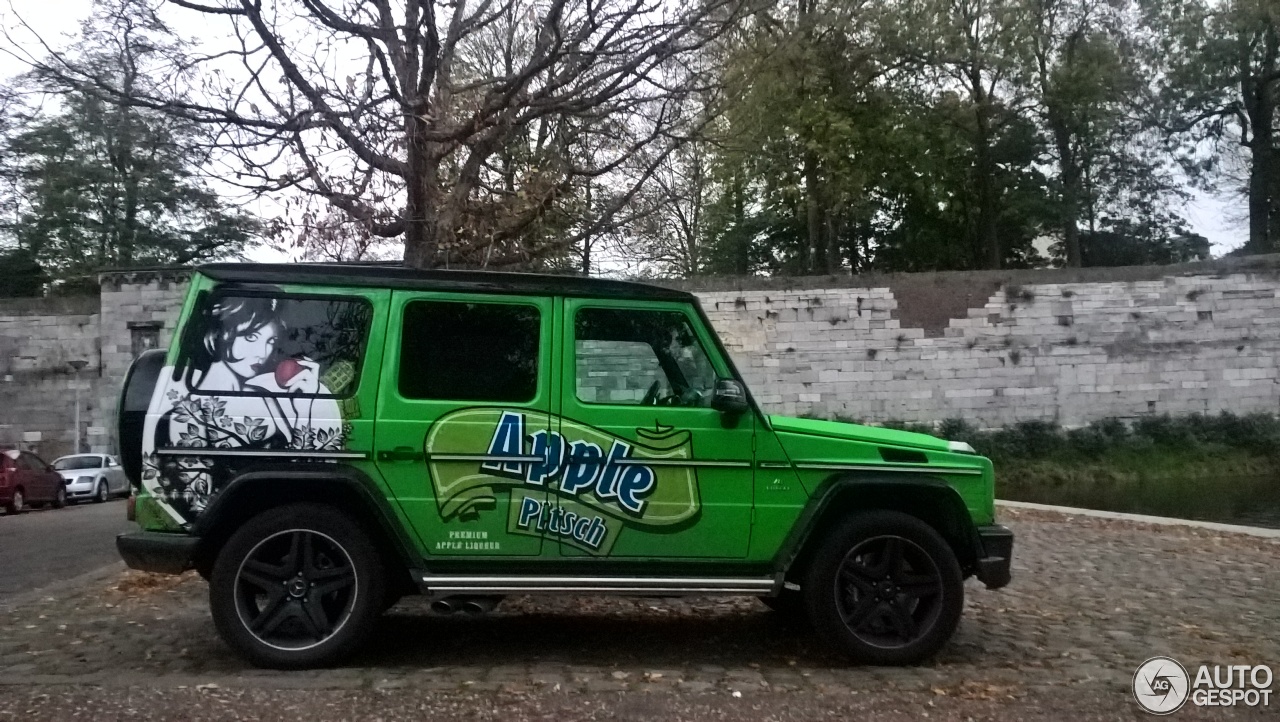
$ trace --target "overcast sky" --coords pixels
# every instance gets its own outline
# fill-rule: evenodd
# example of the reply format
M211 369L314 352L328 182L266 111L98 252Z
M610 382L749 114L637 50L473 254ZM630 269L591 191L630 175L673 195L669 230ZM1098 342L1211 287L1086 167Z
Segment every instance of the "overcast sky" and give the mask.
M25 70L26 66L19 58L24 55L39 55L41 47L28 30L22 29L15 14L33 28L46 42L55 47L65 46L67 34L76 32L79 24L89 13L92 0L0 0L0 22L18 46L13 48L7 40L0 38L0 77L9 77ZM1220 255L1241 246L1247 237L1247 212L1243 198L1233 194L1215 198L1198 192L1193 202L1183 209L1183 214L1195 231L1209 238L1214 255ZM286 256L265 247L250 252L251 259L262 261L287 260ZM182 35L197 35L199 24L192 26L179 26L174 29ZM249 208L257 214L266 214L265 208ZM172 17L181 18L184 13L172 13Z

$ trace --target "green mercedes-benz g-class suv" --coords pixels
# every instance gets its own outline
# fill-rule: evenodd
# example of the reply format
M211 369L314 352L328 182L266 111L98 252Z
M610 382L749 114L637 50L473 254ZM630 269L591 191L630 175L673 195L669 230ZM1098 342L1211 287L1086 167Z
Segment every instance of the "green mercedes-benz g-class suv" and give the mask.
M584 278L478 272L420 271L391 266L211 264L195 272L171 348L138 357L126 378L118 415L122 456L135 490L129 509L143 530L118 537L118 550L131 568L177 574L194 567L209 582L212 617L224 640L257 665L299 668L332 663L355 648L381 613L407 592L428 595L437 610L490 608L504 594L757 595L777 610L807 617L820 636L856 660L882 664L914 663L938 651L958 625L967 575L995 588L1009 583L1012 534L994 523L992 464L963 443L881 428L767 415L756 404L692 294L640 284Z

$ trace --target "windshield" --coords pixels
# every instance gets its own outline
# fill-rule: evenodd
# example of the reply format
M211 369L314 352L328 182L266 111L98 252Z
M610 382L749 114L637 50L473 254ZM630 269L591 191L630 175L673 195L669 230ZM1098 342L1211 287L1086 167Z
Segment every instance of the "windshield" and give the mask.
M56 460L53 465L54 469L59 471L68 470L91 469L101 468L102 462L100 457L92 456L79 456L75 457L67 457Z

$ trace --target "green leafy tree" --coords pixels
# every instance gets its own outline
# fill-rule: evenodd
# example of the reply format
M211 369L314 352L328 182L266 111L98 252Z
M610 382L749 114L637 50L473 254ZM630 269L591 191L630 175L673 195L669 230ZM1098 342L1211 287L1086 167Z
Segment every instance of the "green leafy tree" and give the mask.
M1144 30L1135 24L1137 5L1126 0L1027 0L1025 44L1029 64L1023 77L1036 121L1042 130L1056 172L1051 183L1056 209L1050 226L1061 239L1061 259L1068 266L1082 265L1081 227L1094 238L1124 238L1131 243L1152 239L1151 258L1162 257L1163 239L1184 235L1183 220L1170 209L1184 198L1162 138L1143 117L1154 67L1136 50ZM1128 235L1121 227L1147 229L1139 236Z
M1280 111L1280 5L1273 0L1147 0L1145 22L1153 31L1148 53L1163 62L1158 75L1161 104L1154 107L1162 127L1182 141L1182 161L1191 176L1212 189L1221 180L1242 188L1247 199L1249 234L1245 252L1260 253L1276 251L1280 225L1280 145L1276 134Z
M20 192L17 221L9 230L15 242L57 276L79 275L108 267L185 263L237 254L252 237L257 225L252 217L228 207L195 174L202 157L179 125L167 119L147 118L130 109L127 122L117 115L122 110L91 96L65 96L65 111L51 117L38 116L5 142L5 155Z
M973 126L974 111L968 99L950 94L931 107L923 102L896 118L897 133L885 136L888 154L902 162L886 167L877 191L878 210L873 225L875 238L874 267L888 271L923 271L985 268L990 259L981 191L973 179L976 171ZM993 164L993 184L1001 189L1000 202L995 208L995 233L1001 243L1001 266L1024 267L1036 263L1032 242L1052 220L1053 207L1046 176L1036 165L1044 146L1029 118L1000 118L999 131L987 151Z
M41 265L58 278L91 273L104 267L187 263L217 257L236 256L259 229L255 218L228 205L207 185L201 173L210 160L203 130L189 121L134 106L128 98L170 81L155 62L160 50L156 38L166 32L139 2L123 0L126 5L137 6L138 13L96 15L86 22L70 54L82 69L121 88L123 97L104 95L86 87L67 90L49 69L35 69L16 82L41 104L19 110L3 141L4 177L10 181L14 211L6 227L12 243L29 252Z
M986 253L983 267L998 268L1004 266L1010 243L1000 235L1002 197L1006 190L1001 181L1003 167L996 153L1008 125L1023 119L1025 99L1022 87L1017 81L1027 61L1020 40L1026 31L1025 13L1016 0L911 0L904 3L899 23L902 51L919 58L935 91L961 99L955 107L964 113L956 128L965 135L972 162L971 182L976 198L977 235Z
M709 168L718 185L708 204L708 269L755 270L795 274L825 274L859 266L856 237L866 210L869 184L880 161L875 145L878 116L886 100L877 83L889 69L877 44L877 10L868 4L804 0L780 3L757 16L730 51L725 70L725 111L712 133L710 146L720 149Z

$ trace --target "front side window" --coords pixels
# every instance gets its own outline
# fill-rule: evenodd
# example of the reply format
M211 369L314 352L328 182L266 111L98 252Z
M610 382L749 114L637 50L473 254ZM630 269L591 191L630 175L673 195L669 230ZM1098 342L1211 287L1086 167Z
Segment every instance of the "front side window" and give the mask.
M584 308L577 311L575 319L575 361L576 392L579 400L590 403L626 405L658 405L682 407L709 407L717 378L714 369L693 328L684 314L676 311L650 311L596 308Z
M538 308L528 305L445 301L413 301L406 306L403 318L398 384L399 394L406 399L523 403L532 401L537 394L539 365L541 316Z

